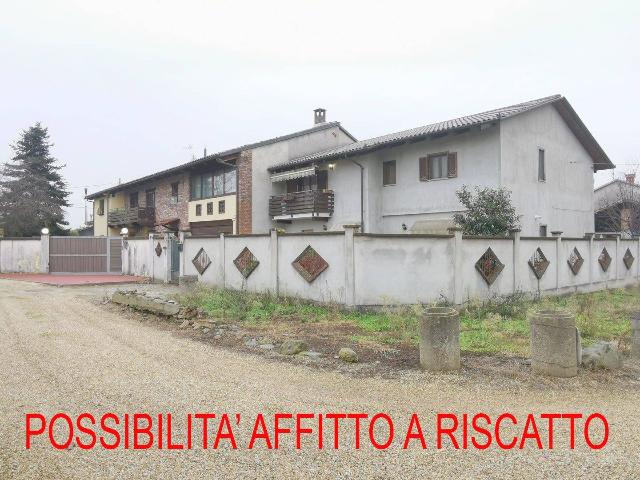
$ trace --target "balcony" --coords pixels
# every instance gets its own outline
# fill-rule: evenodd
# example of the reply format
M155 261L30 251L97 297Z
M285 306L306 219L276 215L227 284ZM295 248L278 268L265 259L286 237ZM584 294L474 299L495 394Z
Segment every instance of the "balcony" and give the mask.
M155 209L152 207L139 207L137 208L123 208L110 210L108 213L107 220L108 225L112 227L116 227L130 225L153 226L155 222Z
M269 215L275 220L290 220L298 218L327 218L332 215L334 208L334 192L330 190L310 190L292 193L288 193L283 195L271 196L269 202Z

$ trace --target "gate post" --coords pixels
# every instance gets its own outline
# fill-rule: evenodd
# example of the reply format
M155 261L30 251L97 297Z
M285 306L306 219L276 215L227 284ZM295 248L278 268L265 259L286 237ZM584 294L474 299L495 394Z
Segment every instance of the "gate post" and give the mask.
M171 283L171 260L172 256L173 242L171 241L171 237L169 233L164 233L164 239L166 247L165 254L166 254L165 258L164 271L164 283Z
M47 233L42 232L41 237L41 249L40 272L43 273L49 273L49 264L50 256L49 258L50 252L49 248L50 242L50 236L47 229Z

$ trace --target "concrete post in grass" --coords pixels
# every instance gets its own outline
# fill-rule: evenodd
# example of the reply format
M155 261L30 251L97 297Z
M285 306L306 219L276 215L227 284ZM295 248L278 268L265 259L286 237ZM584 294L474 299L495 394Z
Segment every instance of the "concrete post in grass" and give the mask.
M634 358L640 359L640 313L637 313L632 317L631 322L631 356Z
M535 373L557 377L576 377L579 361L579 336L576 328L575 317L569 313L558 310L543 310L535 313L530 317L531 339L531 363L533 372Z
M420 364L423 369L431 371L451 371L460 369L460 324L458 311L448 307L433 307L425 309L420 320Z

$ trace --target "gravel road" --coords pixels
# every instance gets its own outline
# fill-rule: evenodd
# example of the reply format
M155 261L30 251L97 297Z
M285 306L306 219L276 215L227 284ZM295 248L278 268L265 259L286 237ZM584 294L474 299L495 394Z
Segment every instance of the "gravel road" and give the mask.
M562 382L544 380L525 382L499 378L486 382L465 374L433 375L417 372L398 372L397 378L363 378L213 347L120 315L92 301L101 288L62 288L0 280L0 478L465 478L632 478L640 472L640 396L634 379L627 384L593 381L588 374ZM52 449L45 435L34 438L31 450L25 450L25 412L40 412L49 418L59 411L76 416L81 413L173 413L175 436L184 435L187 412L240 413L240 423L232 422L239 449L233 450L223 441L219 450L151 450ZM581 445L575 450L567 449L567 428L557 429L555 450L538 450L531 441L524 450L456 450L449 446L439 451L434 445L435 417L436 412L484 412L494 417L507 410L523 420L529 412L601 412L610 420L610 441L603 450L593 451ZM318 450L312 435L303 439L303 449L295 450L294 437L283 435L280 450L267 450L261 442L252 451L245 448L258 412L271 415L275 412L386 412L395 420L397 437L404 437L411 413L419 413L428 445L423 451L415 441L409 449L402 450L402 440L397 438L389 449L379 452L364 441L360 450L355 450L350 428L344 430L339 451L332 448L332 440L325 440L325 449ZM56 439L65 430L56 429ZM544 435L547 427L539 424Z

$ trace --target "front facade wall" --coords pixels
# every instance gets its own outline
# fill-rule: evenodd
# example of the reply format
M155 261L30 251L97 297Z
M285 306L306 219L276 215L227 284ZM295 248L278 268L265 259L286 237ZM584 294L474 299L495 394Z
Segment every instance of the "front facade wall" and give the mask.
M512 191L512 199L518 213L522 215L521 222L523 235L539 235L541 225L546 225L548 232L559 230L566 236L582 237L585 233L594 231L593 161L553 106L548 105L502 121L501 126L501 143L502 155L501 183ZM538 149L544 149L546 180L538 181Z
M187 230L189 226L189 217L188 213L189 203L189 189L188 177L187 173L164 178L103 196L105 202L104 215L98 215L99 199L94 199L94 236L118 236L121 227L114 228L108 226L107 221L108 212L111 210L129 207L129 195L138 191L138 207L146 207L146 190L155 189L155 224L176 219L178 220L178 229ZM145 237L156 228L139 226L128 226L131 236ZM176 203L172 199L172 187L173 183L178 183L178 198Z
M361 215L360 167L349 159L342 159L335 162L335 169L328 172L328 188L334 191L335 206L333 215L325 221L305 220L295 220L288 224L282 224L282 228L289 232L300 232L304 230L322 231L326 227L328 231L342 230L344 224L360 224L363 215L366 233L446 233L448 227L452 225L452 213L463 209L454 192L464 185L498 186L500 175L500 146L498 125L481 131L477 128L469 132L382 150L354 157L355 161L364 167L363 175L364 189L364 210ZM457 177L422 181L419 176L419 158L432 154L446 151L457 152ZM384 161L396 160L396 185L383 186L382 170ZM283 186L276 186L278 193L284 193ZM326 164L319 168L327 168Z
M265 233L275 226L268 213L268 202L271 195L279 194L283 185L279 183L272 184L268 168L273 166L304 155L354 142L337 125L335 127L314 132L287 140L260 147L252 150L252 169L251 173L253 202L251 206L252 228L251 232L246 231L240 233ZM243 212L239 211L239 221L242 226ZM316 230L319 223L315 223Z
M194 201L188 202L188 222L193 223L226 220L232 220L234 224L234 233L236 230L235 226L236 218L236 194L234 194ZM224 212L219 214L219 207L221 202L224 202ZM211 202L213 210L211 214L208 214L208 206ZM197 208L198 204L200 207L201 214L197 216Z
M453 226L453 213L464 211L455 194L463 185L497 188L504 187L511 191L513 204L520 219L523 236L538 236L544 224L548 233L559 230L566 236L582 237L586 233L594 231L593 193L593 164L591 158L557 112L553 106L546 106L494 124L471 128L468 132L382 150L354 157L355 161L364 167L364 232L369 233L446 233L448 227ZM328 187L335 194L335 208L332 217L323 221L297 220L279 225L288 232L341 230L345 224L360 223L360 168L349 159L339 159L328 175ZM419 158L430 154L449 151L457 153L457 177L419 181ZM396 184L384 186L382 177L383 161L396 161ZM545 159L545 181L538 181L538 150L543 148ZM273 190L283 194L283 187L275 185Z

